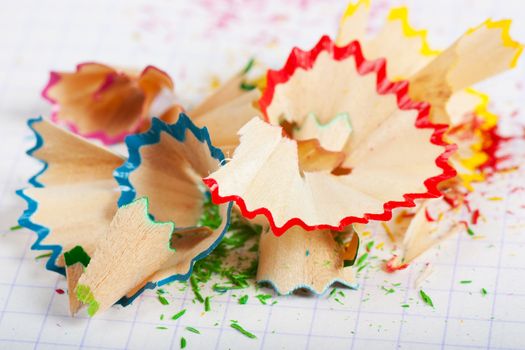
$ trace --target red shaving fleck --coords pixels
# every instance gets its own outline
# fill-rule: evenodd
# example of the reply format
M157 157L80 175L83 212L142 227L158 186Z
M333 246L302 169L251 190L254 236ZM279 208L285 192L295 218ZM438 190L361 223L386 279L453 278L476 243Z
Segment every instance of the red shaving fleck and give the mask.
M435 219L431 217L430 213L428 212L428 208L425 208L425 216L427 221L429 222L433 222L437 221Z
M453 199L449 197L445 196L444 195L443 200L452 208L456 207L455 206L455 203Z
M61 295L65 293L66 292L62 289L56 289L56 291L55 289L56 293Z
M389 273L393 273L393 272L406 269L408 266L408 264L407 263L399 265L395 265L397 261L397 255L393 255L392 258L385 263L384 270Z
M519 191L524 191L525 189L525 187L519 186L514 188L513 188L510 193L515 193Z
M472 210L470 206L470 204L468 200L464 198L464 202L465 206L467 209L467 210L469 213L473 211Z
M480 213L478 209L477 209L472 213L471 222L474 225L476 225L479 219L480 215Z
M444 194L443 199L451 208L456 208L459 204L456 198L453 198L447 195L445 195Z

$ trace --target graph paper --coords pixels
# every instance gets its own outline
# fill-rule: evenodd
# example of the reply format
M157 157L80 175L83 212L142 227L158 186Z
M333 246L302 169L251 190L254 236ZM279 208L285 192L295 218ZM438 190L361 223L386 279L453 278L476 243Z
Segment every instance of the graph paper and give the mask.
M175 80L177 97L189 107L209 92L214 79L225 80L254 56L269 67L280 68L293 45L310 49L322 34L334 35L346 1L273 0L123 1L56 1L18 0L14 2L1 1L0 19L0 349L179 349L181 337L187 338L187 349L450 349L525 349L525 192L519 189L525 185L525 168L497 176L489 183L478 186L471 203L482 210L485 219L474 227L478 240L463 233L453 237L420 258L406 270L393 274L368 269L358 275L359 290L347 290L339 297L299 295L273 297L275 305L262 305L253 295L263 292L273 294L270 289L250 290L248 303L240 306L233 291L212 298L212 311L204 313L202 305L193 303L191 291L179 291L176 286L165 287L171 304L161 306L154 291L148 291L127 308L116 307L91 319L84 312L73 318L68 315L67 294L57 294L56 289L66 289L64 278L46 270L30 247L36 236L25 230L9 232L26 205L13 192L27 185L27 180L40 166L23 153L35 143L32 134L24 125L27 118L49 114L50 108L39 96L51 69L70 70L81 61L98 61L119 66L141 68L151 63L167 71ZM436 47L443 47L463 32L488 17L514 19L513 36L525 42L525 3L520 0L471 0L423 1L408 1L414 26L429 28L429 40ZM478 87L493 97L492 108L503 117L503 133L519 135L525 125L524 106L525 61L516 69ZM507 143L504 151L513 153L513 162L525 164L525 143L523 139ZM230 327L231 320L236 320L258 338L249 339ZM374 1L374 19L385 15L387 1ZM433 271L417 289L414 284L427 264ZM418 295L420 287L432 298L435 308L425 305ZM169 317L182 309L188 309L184 316L174 322ZM201 334L188 333L187 326L197 328ZM389 5L406 4L398 1L388 1ZM394 292L384 292L394 286Z

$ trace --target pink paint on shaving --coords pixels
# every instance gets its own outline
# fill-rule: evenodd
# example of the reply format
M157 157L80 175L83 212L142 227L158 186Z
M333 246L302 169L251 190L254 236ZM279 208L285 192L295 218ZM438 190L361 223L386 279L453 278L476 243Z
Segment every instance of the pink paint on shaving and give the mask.
M106 76L106 77L104 81L101 85L93 94L93 99L95 100L99 100L102 94L103 93L111 87L115 81L117 76L118 76L118 73L111 73Z
M44 99L48 101L53 105L57 105L57 101L50 97L49 95L49 91L53 86L57 84L60 79L60 74L56 72L51 71L50 74L50 78L47 84L43 90L41 94Z
M86 133L80 131L75 123L68 121L63 121L58 118L58 108L56 111L52 111L51 119L54 123L65 126L69 130L74 133L85 138L92 139L96 139L101 141L105 145L112 145L118 143L123 142L128 135L137 133L141 126L143 121L142 119L128 131L112 136L108 134L103 131L98 131Z
M61 77L60 73L51 71L49 80L47 84L44 88L41 94L44 99L51 103L51 114L50 118L52 122L64 126L72 132L80 136L87 138L100 140L105 145L110 145L124 141L125 137L138 131L143 121L142 118L133 126L129 130L113 136L108 134L102 130L88 133L81 132L75 123L68 121L61 120L58 115L60 108L58 101L57 101L49 95L50 89L56 85L60 81ZM98 99L102 93L112 85L118 73L112 73L114 74L109 74L105 81L93 95L93 99ZM94 62L85 62L77 65L76 70L79 71L86 65L91 64ZM148 67L143 71L147 71Z
M63 125L72 132L80 136L87 138L100 140L105 145L109 145L121 142L125 139L126 135L137 132L141 124L141 121L129 131L113 136L109 135L103 131L99 131L88 133L84 133L80 131L75 123L61 120L58 115L60 108L60 106L56 100L49 96L48 92L60 79L60 74L51 71L50 76L50 80L42 92L42 97L52 104L50 120L57 124Z

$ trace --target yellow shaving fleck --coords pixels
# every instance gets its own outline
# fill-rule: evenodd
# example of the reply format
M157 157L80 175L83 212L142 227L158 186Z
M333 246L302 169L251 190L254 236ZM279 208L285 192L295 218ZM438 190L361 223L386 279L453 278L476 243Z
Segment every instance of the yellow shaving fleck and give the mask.
M473 182L481 182L485 180L485 176L484 175L480 173L476 173L468 174L459 173L458 175L459 177L462 181L463 185L468 191L472 192L474 189L472 185Z
M472 149L474 153L471 157L467 158L460 158L460 163L466 168L470 170L476 170L481 164L485 163L488 158L487 154L486 154L482 151L478 149L473 149L476 147L472 147ZM475 143L477 144L483 141L479 141Z
M342 18L342 21L354 15L354 13L358 10L360 6L366 6L367 8L370 7L370 0L360 0L356 3L350 2L348 5Z
M510 26L512 22L510 19L495 21L489 18L484 22L478 26L467 30L466 34L471 34L484 26L489 29L501 29L501 38L504 46L510 47L516 50L515 54L510 64L511 69L515 67L520 56L523 50L523 45L520 43L512 39L510 35Z
M390 21L395 21L397 20L401 22L403 34L408 38L419 37L421 41L420 53L425 56L434 56L440 53L439 49L438 51L430 48L427 38L427 30L422 29L418 30L411 26L408 19L408 11L407 7L399 7L397 8L392 8L389 13L387 19Z
M515 167L511 167L507 169L502 169L497 171L497 173L504 174L506 174L514 172L518 170L519 168L519 166L513 166Z
M216 76L212 76L210 83L210 88L213 90L218 88L221 84L220 79Z
M407 212L406 210L402 210L401 213L396 216L395 221L398 224L405 219L405 214L406 216Z
M493 201L500 201L504 198L500 197L489 197L488 200Z
M386 223L382 222L381 224L391 241L394 242L396 241L394 236L390 228Z
M257 78L252 82L259 90L263 90L266 88L267 82L267 78L265 74L263 74Z
M378 249L378 250L383 248L384 246L384 242L380 242L382 243L377 244L375 248Z

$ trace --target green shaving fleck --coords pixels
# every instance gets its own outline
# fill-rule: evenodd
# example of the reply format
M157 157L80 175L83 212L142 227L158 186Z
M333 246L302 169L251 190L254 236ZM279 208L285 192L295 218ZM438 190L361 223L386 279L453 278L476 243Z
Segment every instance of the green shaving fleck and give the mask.
M398 287L402 284L400 283L392 283L392 286L397 287Z
M209 312L211 310L210 303L210 297L208 297L210 296L206 297L204 302L205 312Z
M38 260L44 258L50 257L52 254L52 252L48 252L50 253L45 253L37 256L36 255L35 260Z
M402 304L401 307L405 308L409 308L410 305L408 304Z
M336 294L337 292L337 288L333 288L331 292L329 293L328 298L329 298Z
M420 295L423 301L428 305L432 307L434 307L432 300L423 290L420 290Z
M260 295L256 295L256 297L262 304L266 305L268 300L268 299L272 298L272 295L268 294L258 294Z
M159 302L163 305L169 305L169 301L164 297L161 295L156 296L158 297Z
M256 339L257 337L253 334L246 330L237 323L237 321L233 321L232 319L230 326L232 328L238 331L242 334L251 339Z
M221 275L229 280L230 285L222 285L215 283L212 288L215 291L219 293L224 293L229 290L239 289L243 289L248 287L249 285L247 281L248 278L254 278L256 271L256 261L254 260L252 265L243 273L236 273L229 269L226 269L221 272Z
M361 272L367 265L368 267L368 263L364 264L358 268L357 272Z
M461 279L460 284L468 284L472 283L472 280L462 280Z
M164 320L164 314L162 314L161 313L160 318L161 321Z
M391 294L395 292L396 291L392 288L387 288L383 286L381 288L385 291L385 295Z
M368 253L365 253L361 255L358 260L356 266L358 266L358 267L362 265L367 258L368 257Z
M310 254L309 248L308 250L307 248L305 255L308 257Z
M77 299L84 304L88 304L88 314L91 318L97 312L99 308L99 304L95 299L93 294L91 291L89 286L85 285L78 285L76 289L77 293Z
M253 68L255 61L254 57L253 59L252 57L248 62L247 64L242 71L242 73L243 75L247 73Z
M79 262L85 267L87 267L89 263L91 258L90 257L81 246L78 245L73 248L67 252L64 253L64 258L66 266L71 266Z
M467 232L470 236L474 236L475 234L474 232L471 228L467 226Z
M216 292L221 294L225 293L229 290L237 289L241 289L240 288L233 286L228 286L220 285L216 283L212 286L212 289Z
M201 334L200 331L193 327L186 327L186 330L196 334Z
M374 241L371 241L367 243L365 247L367 252L369 252L373 246L374 245Z
M190 283L191 287L196 299L201 303L205 302L204 301L204 299L200 293L200 288L196 279L194 276L191 276L190 279Z
M9 228L10 231L14 231L22 229L22 226L18 225L16 225Z
M247 303L249 296L247 295L245 295L243 296L238 299L238 303L243 305Z
M240 88L245 91L250 91L256 88L256 85L248 83L243 81L240 85Z
M486 296L487 294L487 290L484 288L482 288L481 291L482 296Z
M182 310L171 317L172 320L176 320L183 316L185 314L186 310L187 309L184 309Z
M345 304L341 302L339 298L335 297L337 298L334 298L335 301L342 305L343 305Z
M168 328L164 326L157 326L156 329L162 330L166 330Z
M187 342L185 338L183 337L181 337L180 342L180 348L182 349L186 348Z
M226 278L230 281L230 283L236 286L244 288L248 286L248 282L246 280L249 276L245 274L239 273L229 272L225 272L224 274Z

